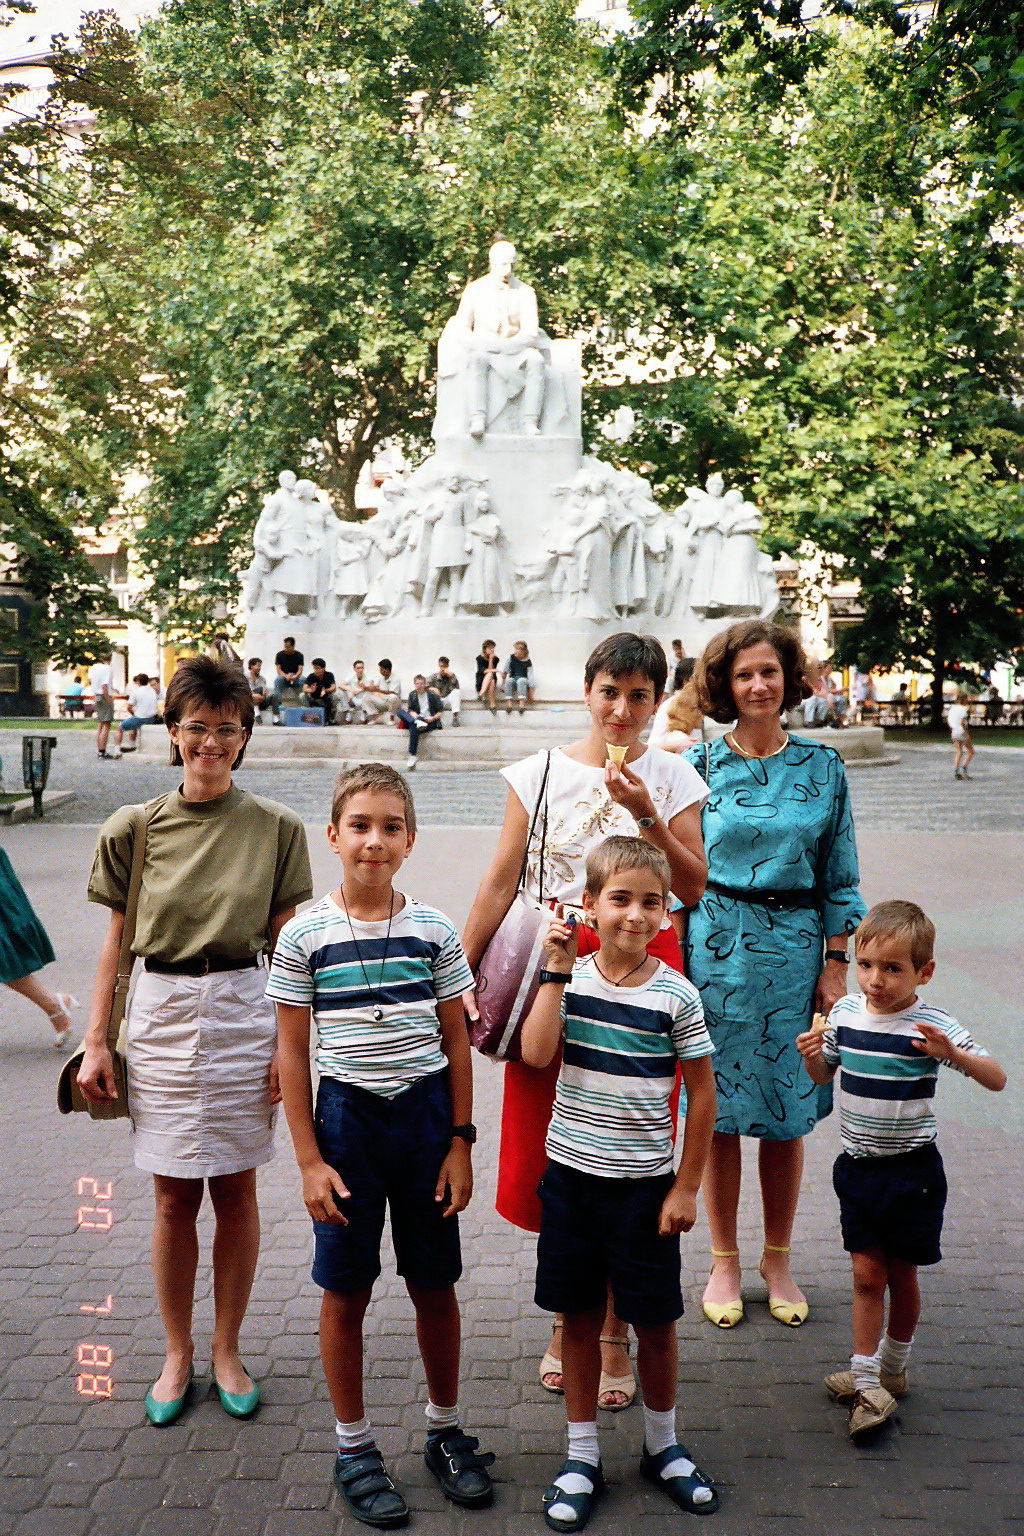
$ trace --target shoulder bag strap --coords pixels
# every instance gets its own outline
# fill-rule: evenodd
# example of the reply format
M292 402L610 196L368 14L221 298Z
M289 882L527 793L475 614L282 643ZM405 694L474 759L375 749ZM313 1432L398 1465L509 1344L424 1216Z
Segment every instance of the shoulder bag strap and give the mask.
M108 1022L107 1044L112 1054L116 1045L121 1023L124 1016L134 959L132 945L136 931L137 913L142 881L147 835L148 820L146 805L134 807L133 828L132 862L118 965L117 981Z
M539 897L543 900L544 861L546 838L547 804L547 790L551 758L550 749L546 754L546 759L542 779L529 828L517 885L517 895L524 887L530 849L539 816L543 813L539 870Z

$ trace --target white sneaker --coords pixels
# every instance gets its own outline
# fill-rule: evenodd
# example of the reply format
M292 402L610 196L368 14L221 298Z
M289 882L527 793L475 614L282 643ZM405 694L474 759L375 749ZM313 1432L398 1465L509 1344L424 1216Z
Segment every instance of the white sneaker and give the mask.
M413 771L416 769L418 760L417 757L410 755L407 759L406 767L408 771Z

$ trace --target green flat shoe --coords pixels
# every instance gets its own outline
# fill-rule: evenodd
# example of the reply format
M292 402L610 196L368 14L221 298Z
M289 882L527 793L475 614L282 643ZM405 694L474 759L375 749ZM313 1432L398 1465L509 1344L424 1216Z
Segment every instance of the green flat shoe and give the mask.
M151 1389L147 1394L145 1400L145 1410L150 1422L156 1427L163 1427L173 1423L181 1416L192 1388L194 1377L194 1368L190 1367L189 1379L181 1396L173 1401L159 1401L154 1398Z
M221 1405L226 1413L237 1418L244 1419L253 1416L260 1403L260 1391L258 1383L254 1382L252 1389L248 1393L237 1394L231 1393L222 1388L216 1378L215 1372L211 1372Z

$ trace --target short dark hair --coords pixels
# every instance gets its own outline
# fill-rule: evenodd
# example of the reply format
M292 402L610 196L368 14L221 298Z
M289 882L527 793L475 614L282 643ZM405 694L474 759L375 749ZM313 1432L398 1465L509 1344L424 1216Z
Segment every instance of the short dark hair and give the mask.
M356 658L352 663L353 666L361 665L365 667L365 661L360 658Z
M389 765L377 762L370 762L357 765L340 771L335 782L331 812L331 823L337 828L342 812L349 800L362 791L393 794L404 802L406 827L411 836L416 833L416 819L413 798L409 784L399 772Z
M482 650L489 646L496 649L498 643L492 639L485 639L482 643Z
M425 674L421 673L415 673L413 679L414 684L418 679L425 681L426 682Z
M438 665L443 665L445 666L450 665L450 659L446 656L441 655L438 659Z
M669 667L660 641L651 636L642 636L629 632L618 632L598 644L587 659L584 676L585 686L589 689L598 673L604 672L615 678L631 673L638 672L647 677L654 687L656 701L664 695Z
M232 765L233 770L241 764L254 723L255 708L249 683L237 668L226 665L207 656L199 656L181 660L167 688L164 705L164 722L168 729L179 724L189 708L197 705L235 710L246 734L244 742ZM182 766L183 760L179 749L172 739L170 749L171 766Z
M295 640L294 636L285 636L283 642L286 645L290 644L295 645Z
M379 668L387 668L389 671L392 670L392 663L390 659L385 657L380 659L377 664Z
M693 675L696 665L696 658L685 656L675 665L673 681L674 691L679 692Z
M249 668L258 667L262 665L262 658L258 657L253 657L249 659L247 664Z
M326 668L326 663L323 657L313 657L311 663L311 667L315 668L318 667L322 667Z
M728 724L737 716L731 685L731 668L738 654L759 644L767 644L776 652L784 674L783 709L792 709L811 691L805 680L806 658L796 630L761 620L746 620L735 623L711 639L697 662L692 682L696 702L703 713L719 723Z
M667 900L671 882L671 870L666 857L660 849L638 837L614 835L605 839L592 850L585 860L586 891L594 900L616 874L625 870L646 870L655 875L661 883L663 899Z

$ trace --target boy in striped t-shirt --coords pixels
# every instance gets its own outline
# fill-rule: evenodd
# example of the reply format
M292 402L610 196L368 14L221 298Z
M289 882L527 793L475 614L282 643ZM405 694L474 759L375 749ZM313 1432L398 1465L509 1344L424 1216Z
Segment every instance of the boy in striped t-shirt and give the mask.
M398 1265L416 1312L417 1332L428 1388L426 1462L450 1501L470 1509L491 1503L490 1455L479 1456L477 1439L462 1432L458 1407L460 1316L454 1286L462 1271L457 1216L472 1194L472 1070L461 996L473 983L455 928L445 915L395 891L392 881L414 845L415 817L411 793L403 776L384 764L367 764L339 774L327 838L343 864L341 886L284 925L277 942L266 995L277 1002L281 1091L315 1236L313 1279L323 1290L320 1325L321 1357L337 1420L336 1486L356 1519L379 1528L405 1525L409 1508L388 1475L365 1413L362 1370L363 1320L380 1268L380 1240L387 1206ZM309 1057L310 1013L316 1022L319 1084L314 1115Z
M845 996L831 1009L825 1029L801 1033L796 1042L812 1081L824 1086L840 1071L839 1111L842 1146L832 1177L839 1200L844 1247L851 1253L854 1281L852 1369L831 1374L824 1383L831 1397L850 1406L850 1433L854 1440L884 1424L908 1390L907 1364L920 1311L917 1266L938 1263L946 1186L932 1106L940 1064L950 1066L994 1092L1003 1089L1007 1075L946 1011L921 1003L916 992L933 976L935 927L915 903L888 900L873 907L855 933L856 968L862 994ZM882 1338L886 1290L889 1295L888 1325Z
M549 1159L539 1190L542 1209L535 1298L540 1307L563 1315L562 1371L568 1422L568 1457L544 1497L546 1523L557 1531L581 1531L603 1486L596 1420L600 1370L600 1336L610 1287L616 1315L636 1329L645 1426L641 1473L686 1511L709 1515L719 1505L716 1491L679 1442L675 1422L677 1362L675 1321L682 1315L679 1234L695 1224L697 1195L715 1124L715 1095L709 1038L698 991L679 974L646 952L663 924L671 873L664 853L638 837L609 837L587 857L583 908L600 939L600 950L574 967L578 944L573 926L558 913L546 936L538 997L522 1029L522 1056L527 1065L546 1067L562 1044L562 1060L546 1147ZM679 1061L689 1101L679 1171L673 1175L671 1097Z

